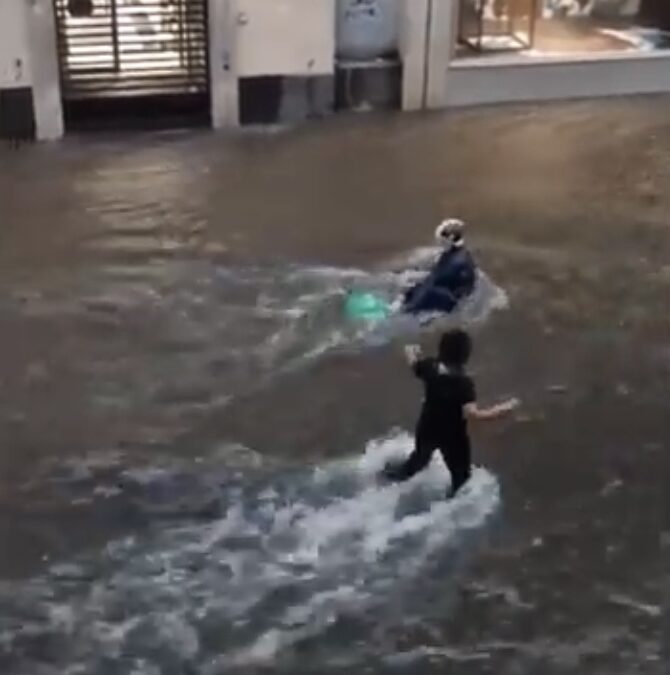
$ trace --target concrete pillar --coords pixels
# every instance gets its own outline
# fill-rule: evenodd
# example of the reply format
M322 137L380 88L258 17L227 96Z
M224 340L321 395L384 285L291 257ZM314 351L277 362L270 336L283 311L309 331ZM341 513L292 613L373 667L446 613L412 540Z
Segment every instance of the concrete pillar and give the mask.
M38 140L51 140L60 138L63 134L63 120L54 12L52 0L0 0L0 88L31 88L35 120L35 134Z
M403 64L402 87L402 109L406 111L412 111L424 109L426 100L427 72L427 42L431 0L404 0L401 4L401 12L400 51Z
M38 140L54 140L62 137L64 132L63 114L54 9L52 0L22 0L27 3L28 36L31 47L31 69L34 97L37 136Z
M426 96L425 107L429 109L439 109L446 106L446 94L448 67L454 52L457 33L458 7L458 0L431 0L431 8L428 35L428 46Z
M457 0L405 0L402 4L401 54L403 62L402 110L438 109L446 106L446 91L448 66L453 54L457 30L458 8Z
M209 35L211 111L212 125L215 129L235 127L240 125L238 76L234 57L236 52L235 45L237 30L237 12L235 0L209 0Z

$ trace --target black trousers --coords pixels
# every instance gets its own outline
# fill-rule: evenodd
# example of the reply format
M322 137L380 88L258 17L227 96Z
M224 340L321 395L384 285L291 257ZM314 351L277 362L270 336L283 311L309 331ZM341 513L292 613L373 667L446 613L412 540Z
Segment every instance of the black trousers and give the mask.
M435 450L439 450L451 475L452 483L448 497L453 497L458 491L469 479L471 475L471 458L470 443L467 437L459 439L447 439L431 431L419 428L416 433L414 450L404 463L388 468L385 473L388 478L395 481L403 481L412 477L425 468L430 461Z

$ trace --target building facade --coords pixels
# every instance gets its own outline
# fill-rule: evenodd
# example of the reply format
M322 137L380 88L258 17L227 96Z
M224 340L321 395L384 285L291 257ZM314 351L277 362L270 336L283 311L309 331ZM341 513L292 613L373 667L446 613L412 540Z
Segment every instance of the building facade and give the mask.
M379 106L415 110L509 102L670 91L670 4L665 0L1 0L0 5L0 137L55 139L72 129L119 126L124 120L150 128L188 124L231 128L241 124L297 121L347 108L368 109Z

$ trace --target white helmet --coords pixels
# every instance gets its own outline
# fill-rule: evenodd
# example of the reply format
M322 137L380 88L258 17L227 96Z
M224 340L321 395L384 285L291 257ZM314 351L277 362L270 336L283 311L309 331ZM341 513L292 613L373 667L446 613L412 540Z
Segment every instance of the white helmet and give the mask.
M453 218L445 220L436 228L435 237L439 244L446 247L457 246L463 245L465 224L462 220Z

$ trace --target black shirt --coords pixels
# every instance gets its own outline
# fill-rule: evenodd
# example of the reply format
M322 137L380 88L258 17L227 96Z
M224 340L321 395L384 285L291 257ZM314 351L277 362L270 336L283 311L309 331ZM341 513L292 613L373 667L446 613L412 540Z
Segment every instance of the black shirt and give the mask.
M415 363L414 370L417 377L423 381L425 389L425 397L419 421L419 431L437 440L458 442L467 439L467 424L463 407L476 400L475 386L471 378L461 371L448 370L437 359L425 358Z

